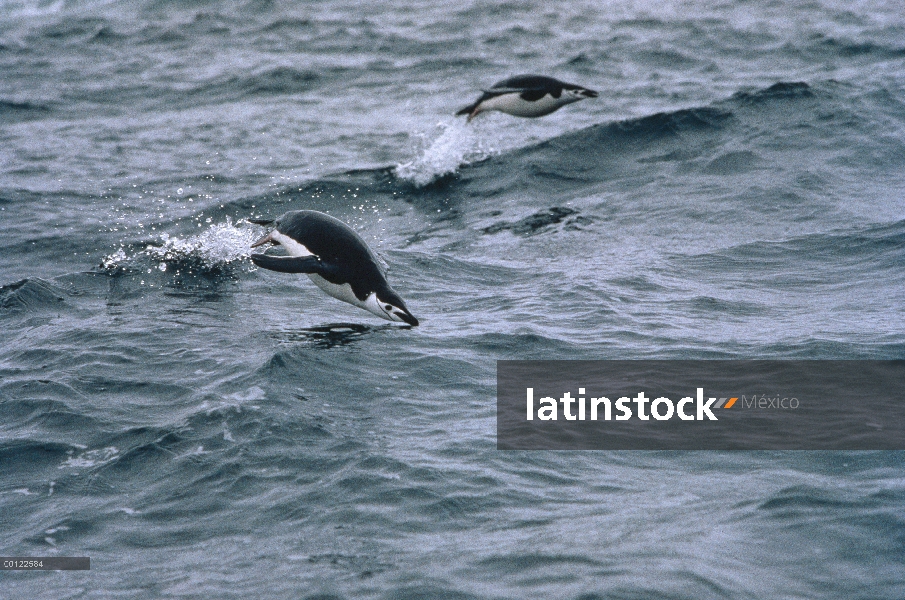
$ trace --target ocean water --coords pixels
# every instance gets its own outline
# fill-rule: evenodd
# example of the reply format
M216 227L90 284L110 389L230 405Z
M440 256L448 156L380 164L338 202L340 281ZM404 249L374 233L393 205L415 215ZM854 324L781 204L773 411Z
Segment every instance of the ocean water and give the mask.
M90 572L0 572L0 598L632 598L789 598L900 599L905 597L905 452L505 452L495 449L495 373L498 359L784 358L809 359L900 359L905 357L905 18L899 2L697 0L616 2L212 2L141 0L0 0L0 554L7 556L91 556ZM422 325L402 328L328 297L303 277L258 270L249 262L250 244L266 230L245 220L302 208L325 211L353 226L389 264L389 278ZM500 78L536 72L588 86L601 94L535 121L490 112L467 125L453 113Z

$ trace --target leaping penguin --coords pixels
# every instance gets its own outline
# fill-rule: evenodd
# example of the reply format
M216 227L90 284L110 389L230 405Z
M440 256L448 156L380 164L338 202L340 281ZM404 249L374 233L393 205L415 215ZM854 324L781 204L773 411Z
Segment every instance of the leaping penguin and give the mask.
M371 250L355 231L339 220L323 213L311 210L288 211L275 221L248 219L253 223L260 225L274 225L274 229L253 244L253 248L269 243L282 246L290 256L281 256L256 253L249 258L259 267L283 273L305 273L319 287L329 295L391 321L400 321L416 327L420 323L409 311L401 297L392 289L386 279L384 270Z
M484 90L482 95L477 101L457 112L456 115L468 115L467 122L475 118L479 113L494 110L521 117L535 118L549 114L568 104L587 98L593 98L598 96L597 92L577 85L566 83L550 77L535 75L520 75L496 83L490 89Z

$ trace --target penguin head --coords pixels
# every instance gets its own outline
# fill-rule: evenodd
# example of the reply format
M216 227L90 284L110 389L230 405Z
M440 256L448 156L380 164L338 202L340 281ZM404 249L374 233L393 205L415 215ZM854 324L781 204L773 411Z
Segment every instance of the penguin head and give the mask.
M598 92L586 88L575 86L576 87L564 89L564 95L569 98L571 98L575 101L587 98L594 98L598 97Z
M365 302L365 308L377 316L391 321L400 322L404 322L412 326L420 325L418 319L410 313L401 297L394 291L390 288L373 293L369 295Z

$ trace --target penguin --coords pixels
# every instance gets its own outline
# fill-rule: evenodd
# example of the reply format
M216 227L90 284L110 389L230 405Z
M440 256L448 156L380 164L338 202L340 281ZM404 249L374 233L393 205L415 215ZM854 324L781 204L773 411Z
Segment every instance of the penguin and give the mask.
M255 248L268 243L283 246L289 256L283 256L255 253L250 256L253 263L262 268L285 273L304 273L328 295L368 311L386 320L406 323L412 326L420 325L418 319L411 314L401 297L392 289L387 281L384 269L373 252L356 232L340 220L312 209L287 212L274 221L249 219L252 223L260 225L273 225L273 229L250 246Z
M587 98L594 98L598 96L597 92L577 85L566 83L550 77L535 75L520 75L496 83L490 89L484 90L482 96L472 104L458 111L456 115L468 115L467 122L469 122L482 112L496 110L515 116L531 118L540 117L551 113L568 104Z

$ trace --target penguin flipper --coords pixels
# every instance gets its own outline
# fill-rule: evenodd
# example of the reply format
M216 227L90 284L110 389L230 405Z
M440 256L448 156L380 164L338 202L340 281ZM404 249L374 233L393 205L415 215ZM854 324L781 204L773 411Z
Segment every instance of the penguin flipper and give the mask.
M286 273L311 273L324 274L327 270L318 257L314 256L297 257L287 256L277 256L258 253L250 256L253 263L259 267L274 271Z

